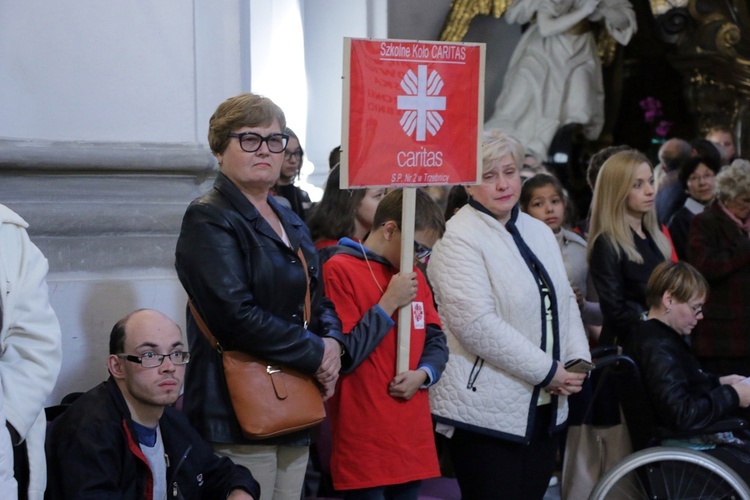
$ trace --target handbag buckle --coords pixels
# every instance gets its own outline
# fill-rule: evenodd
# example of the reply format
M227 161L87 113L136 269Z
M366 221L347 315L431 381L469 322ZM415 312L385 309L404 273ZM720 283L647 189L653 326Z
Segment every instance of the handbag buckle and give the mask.
M267 364L266 370L270 377L271 383L273 387L276 397L280 400L285 400L288 396L283 377L280 374L278 377L274 377L274 374L279 374L283 373L281 369Z

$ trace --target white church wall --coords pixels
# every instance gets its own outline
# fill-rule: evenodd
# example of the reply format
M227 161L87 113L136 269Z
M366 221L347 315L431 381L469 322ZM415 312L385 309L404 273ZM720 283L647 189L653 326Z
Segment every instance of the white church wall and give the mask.
M184 326L184 294L173 269L174 247L186 205L210 187L218 167L206 144L207 121L220 101L249 89L263 67L258 53L272 51L266 31L280 11L278 0L138 0L124 4L94 0L62 2L27 0L20 2L0 2L0 201L21 214L30 224L30 235L49 259L51 301L61 321L64 340L64 361L57 388L48 402L55 403L66 393L86 390L103 379L108 334L116 319L140 307L158 308ZM304 65L307 75L306 152L317 168L313 180L320 186L328 173L328 151L341 142L341 83L344 36L418 38L425 32L438 33L443 20L433 10L442 8L446 13L450 0L431 0L430 16L425 15L423 0L283 0L285 4L298 1L305 48Z

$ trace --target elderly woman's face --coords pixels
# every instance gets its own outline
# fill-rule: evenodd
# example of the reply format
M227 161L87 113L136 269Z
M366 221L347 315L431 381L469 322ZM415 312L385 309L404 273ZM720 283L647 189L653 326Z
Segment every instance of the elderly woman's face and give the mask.
M745 221L750 214L750 193L745 193L737 197L724 203L727 210L740 220Z
M274 185L279 177L281 167L284 157L284 152L273 153L269 150L267 141L263 141L256 152L246 152L240 147L239 138L232 137L223 153L216 155L221 171L244 192L249 191L267 190ZM267 138L270 134L278 134L282 133L280 126L275 119L271 124L257 127L242 127L232 132L236 133L251 132Z
M715 181L715 173L701 162L687 180L687 192L690 197L704 204L710 201L714 196L713 192Z
M482 175L482 183L475 186L467 186L467 190L472 197L486 208L501 222L507 222L511 211L518 201L521 190L521 182L520 171L511 155L507 155L494 161L490 169Z

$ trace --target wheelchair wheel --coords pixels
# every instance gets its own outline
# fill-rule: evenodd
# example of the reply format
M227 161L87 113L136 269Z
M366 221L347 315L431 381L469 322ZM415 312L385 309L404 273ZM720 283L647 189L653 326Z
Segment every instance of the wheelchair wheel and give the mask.
M737 473L719 460L706 454L689 449L673 447L656 447L640 451L629 456L617 465L600 480L590 495L589 500L650 499L682 499L750 499L750 489Z

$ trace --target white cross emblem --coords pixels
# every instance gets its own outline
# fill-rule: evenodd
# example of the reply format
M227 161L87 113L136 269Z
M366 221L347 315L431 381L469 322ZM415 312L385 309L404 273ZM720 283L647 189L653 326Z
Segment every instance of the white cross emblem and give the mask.
M446 96L438 96L444 84L439 74L434 69L427 78L427 65L418 65L418 76L411 70L407 71L401 82L401 87L409 95L400 95L397 99L397 109L406 111L401 118L400 123L406 134L410 136L416 131L416 141L424 141L427 130L434 136L442 126L443 118L438 112L446 109Z

